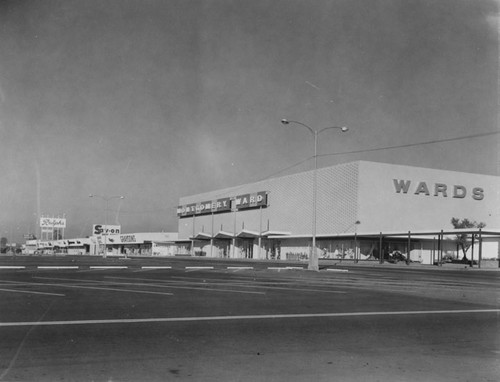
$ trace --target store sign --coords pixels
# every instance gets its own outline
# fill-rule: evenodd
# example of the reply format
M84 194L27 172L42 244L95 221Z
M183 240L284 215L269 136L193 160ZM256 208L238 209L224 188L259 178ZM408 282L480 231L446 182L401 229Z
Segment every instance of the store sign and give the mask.
M92 231L94 236L98 235L102 235L119 234L121 231L121 226L119 225L107 225L95 224L93 225L93 229Z
M209 201L188 204L178 207L177 212L178 217L182 217L231 211L231 201L234 200L234 208L241 210L251 208L264 207L268 206L267 201L268 192L262 190L261 192L245 194L234 197L230 197Z
M40 227L43 228L66 228L66 219L64 218L57 218L44 217L40 218Z
M267 192L258 192L256 193L240 195L235 198L235 204L237 209L244 209L265 206L267 206Z
M178 207L177 212L178 216L182 217L203 214L217 213L231 210L231 198L223 198L215 200L189 204Z
M470 190L462 185L449 185L442 183L435 183L429 184L425 181L421 181L412 185L412 180L407 180L393 179L393 183L395 188L395 192L406 194L411 193L415 195L421 195L439 197L449 197L463 199L469 196L473 199L479 201L484 199L484 189L480 187L475 187Z
M125 235L120 235L120 239L121 243L136 243L137 241L136 236L133 234L129 234Z

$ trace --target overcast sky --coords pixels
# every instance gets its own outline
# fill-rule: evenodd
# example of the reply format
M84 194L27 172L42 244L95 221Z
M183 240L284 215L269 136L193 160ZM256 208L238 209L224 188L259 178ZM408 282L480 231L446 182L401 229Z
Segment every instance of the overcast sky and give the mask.
M1 0L0 13L0 235L19 241L24 233L35 232L38 213L67 216L66 238L90 235L92 224L104 223L104 200L88 198L89 193L107 196L124 195L125 200L110 200L108 223L121 223L123 232L177 231L176 209L179 197L312 169L313 136L300 125L281 125L282 118L300 121L314 128L347 125L350 129L346 135L331 129L321 134L319 149L321 167L360 159L494 175L498 174L498 3L486 0L163 0L75 0L45 1Z

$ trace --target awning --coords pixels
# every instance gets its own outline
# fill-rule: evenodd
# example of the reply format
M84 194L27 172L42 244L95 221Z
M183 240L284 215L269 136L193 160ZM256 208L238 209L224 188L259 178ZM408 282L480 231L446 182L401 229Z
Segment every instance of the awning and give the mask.
M291 232L277 231L266 231L262 233L263 238L264 237L275 236L290 236L291 234Z
M211 240L211 235L207 233L203 232L199 232L193 237L190 238L193 240Z
M241 230L236 236L239 238L255 238L259 237L259 233L254 231L246 230Z
M214 237L214 238L219 239L227 239L225 240L233 239L234 235L231 233L223 231L219 231Z

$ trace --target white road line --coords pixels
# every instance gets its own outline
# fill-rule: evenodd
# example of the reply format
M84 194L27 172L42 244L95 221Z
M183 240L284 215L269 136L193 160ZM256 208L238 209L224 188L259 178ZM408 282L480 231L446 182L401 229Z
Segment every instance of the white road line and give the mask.
M65 296L65 294L61 294L44 292L26 291L20 290L4 289L0 289L0 291L9 292L19 293L36 294L44 295L61 296Z
M79 266L37 266L37 269L79 269Z
M202 288L185 285L184 286L174 285L169 284L168 281L162 280L156 280L154 281L159 281L165 283L161 285L149 283L124 283L110 282L113 284L128 284L146 286L151 286L164 288L179 289L200 290L208 292L223 292L232 293L255 294L260 294L264 296L265 292L245 291L230 289L231 290L226 289L210 288L211 284L203 283L192 283L198 285L204 285L207 287ZM130 278L114 277L107 277L105 278L120 279L131 280ZM149 281L153 281L153 280L143 279L134 279L141 281L145 280Z
M88 268L93 269L128 269L128 266L91 266Z
M135 280L146 281L152 281L161 282L172 288L189 289L198 289L208 291L219 291L239 293L246 293L265 294L265 292L256 292L232 290L209 288L198 288L187 285L202 285L206 286L219 285L247 288L276 290L299 291L321 293L326 293L345 294L348 292L342 291L319 289L302 289L294 286L286 287L279 287L267 285L243 284L240 282L236 282L216 283L197 281L180 281L170 280L148 279L137 279ZM130 279L128 278L107 276L106 278L119 279ZM174 283L179 283L185 285L183 286L171 285Z
M206 270L214 269L214 267L212 266L186 266L185 269L188 270L203 270L208 269Z
M172 269L172 267L170 266L142 266L141 269Z
M243 291L223 289L210 288L208 287L211 284L202 284L208 286L206 288L200 288L189 286L175 286L167 284L162 284L130 282L126 283L122 282L111 281L109 282L94 280L68 279L64 278L33 277L36 279L53 280L93 283L117 285L121 285L144 286L160 288L181 289L201 290L208 292L223 292L232 293L255 294L265 294L265 292ZM115 277L107 276L106 279L112 279L142 281L164 281L162 280L154 280L133 278L121 277ZM136 290L133 292L140 293L151 293L162 294L157 292L143 292ZM101 287L102 289L107 290L114 290L109 288L103 289L105 288ZM54 284L57 285L67 285L65 284ZM83 288L87 288L89 287L80 286ZM51 285L49 284L40 284L43 285ZM92 288L97 289L96 286ZM77 287L76 285L71 287ZM171 295L171 293L165 293Z
M227 269L230 270L251 270L255 268L253 267L242 267L232 266L228 266Z
M328 268L330 269L326 269L326 271L335 272L346 273L349 271L346 269L332 269Z
M103 287L84 286L80 285L74 285L54 283L34 283L31 285L48 286L66 288L71 288L90 289L108 291L128 292L133 293L151 294L160 295L173 295L173 293L163 292L146 291L138 290L122 289ZM52 278L34 277L40 279L50 279ZM88 280L71 280L74 281L83 281L87 282ZM88 281L90 282L97 282L99 281Z
M0 269L24 269L27 267L23 266L0 266Z
M500 309L480 309L476 310L453 310L421 311L400 311L378 312L360 312L340 313L296 314L253 315L229 316L186 317L175 317L132 319L114 319L92 320L49 321L19 322L0 322L0 327L38 326L76 325L105 324L121 324L126 323L181 322L212 321L245 320L257 320L270 319L325 318L350 317L389 316L418 315L458 314L500 313Z

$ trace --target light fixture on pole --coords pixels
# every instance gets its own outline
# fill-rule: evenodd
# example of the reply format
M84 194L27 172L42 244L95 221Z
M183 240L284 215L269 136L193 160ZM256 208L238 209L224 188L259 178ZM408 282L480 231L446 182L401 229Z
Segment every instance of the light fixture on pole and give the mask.
M107 235L108 233L106 232L107 228L107 214L109 201L113 199L124 199L125 197L121 195L106 196L93 194L90 194L89 197L92 198L96 197L99 198L103 199L105 202L105 218L103 236L104 234L104 247L103 258L106 258L107 252Z
M314 130L309 126L301 122L284 119L280 122L285 125L292 124L297 124L305 127L313 134L314 138L314 161L313 184L313 201L312 234L312 245L311 252L309 258L308 269L310 270L319 271L319 263L316 251L316 229L317 221L316 215L317 193L317 151L318 135L322 132L329 129L338 129L342 132L347 132L348 128L344 126L340 127L334 126L330 127L326 127L322 129L318 130Z

